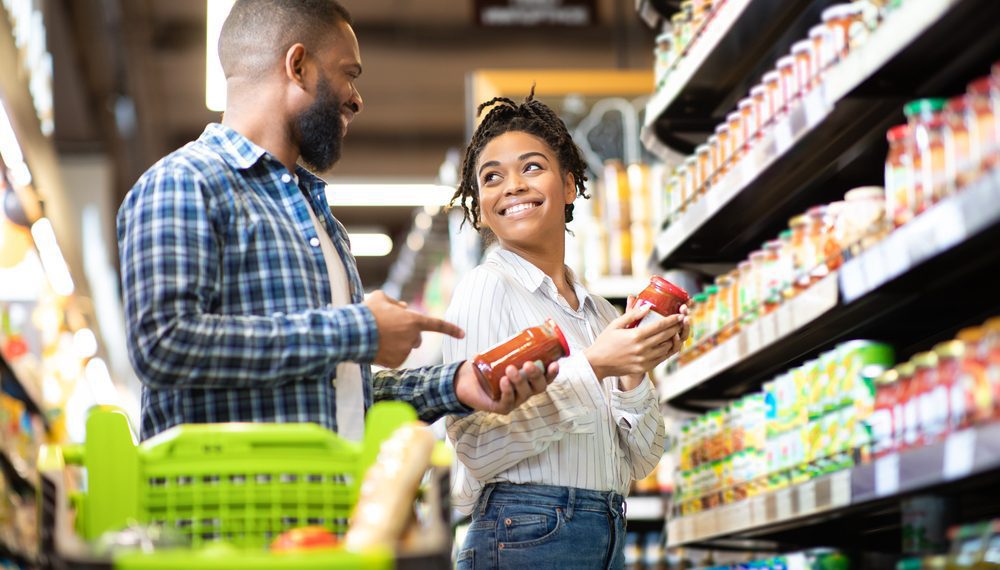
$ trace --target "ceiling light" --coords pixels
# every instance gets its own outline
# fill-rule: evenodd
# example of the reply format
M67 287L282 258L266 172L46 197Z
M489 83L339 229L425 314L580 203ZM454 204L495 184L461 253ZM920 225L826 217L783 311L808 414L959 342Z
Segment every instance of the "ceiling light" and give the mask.
M34 223L31 228L31 233L37 249L44 269L53 290L57 295L68 296L74 292L74 284L64 258L59 247L50 221L43 217Z
M206 0L207 13L206 26L206 87L205 104L209 110L221 112L225 110L227 89L226 82L218 54L218 41L223 24L233 5L235 0Z
M334 207L341 206L371 207L386 206L420 207L433 206L439 207L447 204L456 190L449 186L426 183L409 184L401 183L338 183L327 185L326 194L329 204Z
M389 255L393 248L393 242L389 235L382 233L349 233L352 254L356 257L377 257Z
M409 248L415 252L420 251L423 247L425 242L423 236L415 232L411 232L407 238L406 244Z
M7 169L10 180L15 186L22 187L31 182L31 174L24 160L23 154L12 125L5 109L0 106L0 154Z
M433 220L431 216L425 212L421 211L415 216L414 220L414 224L416 228L426 231L426 230L430 229L433 223Z

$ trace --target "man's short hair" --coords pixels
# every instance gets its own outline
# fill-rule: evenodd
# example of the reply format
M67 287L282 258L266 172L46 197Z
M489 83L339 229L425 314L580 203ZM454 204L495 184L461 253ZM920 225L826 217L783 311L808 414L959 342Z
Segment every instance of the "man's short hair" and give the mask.
M318 50L329 36L331 29L342 22L353 25L349 12L337 0L237 0L223 26L219 38L218 49L221 63L226 77L259 75L269 71L282 58L289 47L296 43L301 43L309 50Z

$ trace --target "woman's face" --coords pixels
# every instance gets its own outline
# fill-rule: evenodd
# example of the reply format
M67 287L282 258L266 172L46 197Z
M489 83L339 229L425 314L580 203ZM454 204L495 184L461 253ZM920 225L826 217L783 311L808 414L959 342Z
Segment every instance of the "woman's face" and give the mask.
M512 131L498 136L490 141L481 152L476 164L480 209L480 225L493 231L502 244L527 249L535 249L546 240L562 240L565 227L565 206L574 201L576 194L575 181L570 173L562 174L555 152L540 138L524 132Z

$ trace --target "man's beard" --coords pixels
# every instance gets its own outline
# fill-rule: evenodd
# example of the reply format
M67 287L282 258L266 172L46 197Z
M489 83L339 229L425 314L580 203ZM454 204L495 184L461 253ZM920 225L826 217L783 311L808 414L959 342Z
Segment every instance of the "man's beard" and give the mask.
M325 76L321 75L318 80L316 100L298 118L295 125L299 140L299 148L302 161L311 170L321 173L330 169L339 159L341 155L343 135L343 126L341 118L341 102L333 93Z

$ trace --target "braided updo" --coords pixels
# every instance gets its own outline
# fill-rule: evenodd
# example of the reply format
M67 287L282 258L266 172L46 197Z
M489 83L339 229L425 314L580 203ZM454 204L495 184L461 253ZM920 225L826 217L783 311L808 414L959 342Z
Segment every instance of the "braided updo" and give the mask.
M475 229L479 230L480 206L478 196L478 182L475 170L475 164L486 145L495 138L508 132L523 132L537 137L543 141L554 151L563 175L569 173L573 175L578 195L587 199L585 183L587 179L585 174L586 164L580 150L574 142L566 126L550 107L534 99L534 84L527 98L520 105L505 97L496 97L478 106L477 117L487 108L492 107L477 127L467 148L461 168L461 176L458 187L450 203L452 207L461 205L465 220L469 221ZM573 220L573 204L567 204L565 214L567 223Z

